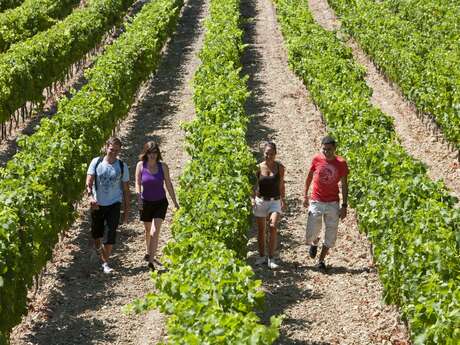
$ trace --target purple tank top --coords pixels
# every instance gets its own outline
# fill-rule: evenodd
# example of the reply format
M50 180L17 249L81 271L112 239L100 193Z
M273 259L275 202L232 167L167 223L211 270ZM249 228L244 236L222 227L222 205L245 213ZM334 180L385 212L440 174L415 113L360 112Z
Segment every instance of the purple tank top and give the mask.
M143 167L141 175L141 181L143 189L141 197L145 200L150 201L156 201L164 199L166 196L165 191L163 186L164 182L164 176L162 166L162 164L158 162L158 170L156 174L151 174L147 166L147 162L143 162Z

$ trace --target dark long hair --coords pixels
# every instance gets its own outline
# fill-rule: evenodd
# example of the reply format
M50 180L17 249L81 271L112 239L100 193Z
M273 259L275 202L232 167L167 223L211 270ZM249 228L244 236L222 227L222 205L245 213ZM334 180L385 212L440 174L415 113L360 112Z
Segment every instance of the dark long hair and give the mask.
M277 153L277 149L276 144L272 141L267 141L266 143L265 141L264 147L264 151L266 147L270 147L274 150L275 154Z
M140 155L139 156L139 160L144 162L148 160L148 153L154 152L158 152L157 157L157 161L161 161L162 160L161 151L160 151L158 143L154 141L149 141L145 143L142 151Z

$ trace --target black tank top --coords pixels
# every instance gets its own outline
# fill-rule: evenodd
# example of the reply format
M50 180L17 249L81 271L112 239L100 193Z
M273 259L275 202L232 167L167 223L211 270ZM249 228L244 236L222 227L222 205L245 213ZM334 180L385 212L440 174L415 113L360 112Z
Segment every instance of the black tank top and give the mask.
M280 165L277 161L276 164L277 170L275 174L271 176L265 176L259 173L259 196L267 198L272 198L279 197L280 195L279 184L280 186L280 174L279 176Z

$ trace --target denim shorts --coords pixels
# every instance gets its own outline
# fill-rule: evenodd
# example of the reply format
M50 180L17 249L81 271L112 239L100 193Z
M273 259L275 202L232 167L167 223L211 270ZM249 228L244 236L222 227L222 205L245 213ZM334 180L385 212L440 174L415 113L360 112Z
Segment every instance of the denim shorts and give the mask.
M255 217L267 217L269 214L274 213L281 213L281 203L279 199L277 200L264 200L263 198L257 197L255 199L255 204L253 210Z

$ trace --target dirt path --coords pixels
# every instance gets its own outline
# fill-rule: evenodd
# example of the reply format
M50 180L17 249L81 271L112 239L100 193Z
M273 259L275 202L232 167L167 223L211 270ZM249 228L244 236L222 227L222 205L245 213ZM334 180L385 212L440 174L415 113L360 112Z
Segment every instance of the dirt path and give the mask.
M272 272L265 267L254 267L257 276L264 281L263 286L266 293L266 310L262 316L266 322L271 315L285 314L278 344L388 344L392 343L407 344L407 329L400 320L396 307L384 305L382 301L382 288L376 272L368 267L370 259L367 240L358 232L355 215L353 211L340 226L337 247L332 250L327 262L331 267L328 274L322 274L314 269L315 262L307 257L307 249L303 242L306 217L306 211L301 205L302 191L309 162L319 148L319 143L324 131L319 112L315 109L305 88L289 69L281 35L277 26L275 13L270 0L243 0L243 12L248 19L246 41L249 45L244 58L245 71L250 77L249 86L253 93L248 105L248 113L253 115L248 139L256 153L262 140L273 139L278 145L278 159L287 167L286 180L288 209L280 225L280 257L281 269ZM250 242L249 262L253 263L257 252L254 230Z
M102 344L155 344L165 337L164 320L162 315L155 311L139 316L122 314L121 307L137 298L143 296L153 288L143 256L146 251L142 224L138 219L136 204L133 204L129 225L121 226L112 261L115 272L111 275L103 275L99 265L90 261L89 232L89 222L85 204L79 210L80 216L63 241L58 244L53 260L48 266L40 292L33 298L28 315L12 334L12 345L35 344L39 345ZM142 88L137 103L121 126L122 130L118 134L124 142L122 158L130 167L131 179L131 191L134 192L132 176L137 157L145 141L154 139L160 143L164 161L169 165L173 184L177 186L178 178L187 159L183 146L184 138L179 122L190 120L195 116L190 82L199 63L197 54L202 44L202 21L208 12L205 0L189 0L184 9L177 31L164 54L164 58L154 78ZM170 237L169 227L171 215L171 206L160 237L160 249Z
M434 180L443 180L453 195L460 198L460 166L456 158L456 152L450 151L439 130L433 132L426 122L426 118L418 117L414 106L405 100L398 88L387 81L383 74L378 71L372 61L363 51L354 39L350 38L346 44L352 49L355 60L367 69L366 82L373 91L372 104L394 118L395 129L404 148L410 155L426 164L428 168L428 174ZM309 6L317 22L328 30L340 30L341 24L326 0L309 0Z

